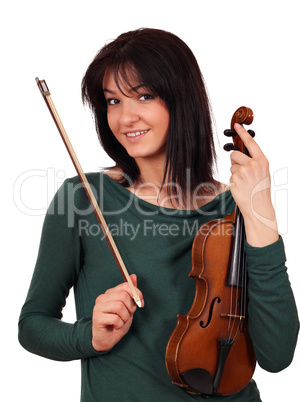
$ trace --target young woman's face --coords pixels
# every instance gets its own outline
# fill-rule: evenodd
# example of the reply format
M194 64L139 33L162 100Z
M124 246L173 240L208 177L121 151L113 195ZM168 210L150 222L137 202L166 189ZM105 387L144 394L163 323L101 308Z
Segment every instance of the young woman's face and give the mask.
M103 81L103 89L105 97L107 101L107 118L109 126L116 138L126 150L131 157L136 158L165 158L166 150L166 141L169 124L169 112L164 102L158 97L152 96L149 91L137 84L134 91L130 88L121 86L121 92L116 83L112 72L109 69L105 74Z

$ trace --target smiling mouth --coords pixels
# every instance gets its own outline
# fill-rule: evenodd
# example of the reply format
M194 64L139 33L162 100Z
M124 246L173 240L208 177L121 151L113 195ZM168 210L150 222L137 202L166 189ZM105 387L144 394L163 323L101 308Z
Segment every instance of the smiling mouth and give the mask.
M149 130L139 131L133 132L129 132L125 134L128 137L136 137L140 135L145 134L150 130L148 129Z

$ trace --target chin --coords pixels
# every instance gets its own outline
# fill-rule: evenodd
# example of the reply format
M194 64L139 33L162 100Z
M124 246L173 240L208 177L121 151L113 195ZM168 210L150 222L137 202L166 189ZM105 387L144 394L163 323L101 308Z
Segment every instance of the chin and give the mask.
M153 150L142 148L144 149L127 149L127 151L128 155L134 159L143 159L147 160L148 159L149 161L159 159L162 157L165 158L166 156L165 149L164 151L160 150Z
M151 157L151 154L146 152L144 151L146 150L127 150L127 152L129 155L131 157L135 159L138 158L144 158Z

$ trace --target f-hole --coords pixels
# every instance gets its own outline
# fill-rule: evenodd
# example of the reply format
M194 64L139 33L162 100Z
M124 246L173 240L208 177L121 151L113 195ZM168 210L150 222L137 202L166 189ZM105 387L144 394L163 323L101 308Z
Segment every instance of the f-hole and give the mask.
M207 322L204 326L204 322L202 321L200 321L200 326L203 328L205 328L210 324L212 317L214 306L217 300L218 304L219 302L220 304L221 300L219 297L215 297L212 301L210 306L209 317Z

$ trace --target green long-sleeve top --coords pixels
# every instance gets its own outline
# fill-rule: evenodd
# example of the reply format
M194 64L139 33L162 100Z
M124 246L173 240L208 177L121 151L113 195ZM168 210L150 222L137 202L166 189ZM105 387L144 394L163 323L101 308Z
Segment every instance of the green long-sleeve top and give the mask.
M235 204L230 191L224 192L198 210L178 210L159 207L140 199L103 173L92 173L87 175L128 271L137 275L139 287L144 295L145 307L136 311L130 330L122 340L109 351L104 353L95 351L92 346L92 313L97 296L122 282L123 280L84 191L77 177L65 181L54 198L46 215L35 269L26 301L22 309L19 324L19 340L27 350L47 358L63 361L81 359L82 371L81 402L118 401L156 402L202 400L201 396L191 395L172 383L165 366L165 353L167 342L177 322L177 314L187 314L192 304L195 291L195 281L187 276L191 269L191 247L197 231L205 223L233 212ZM272 372L280 371L289 365L293 357L299 326L297 311L285 266L285 254L281 237L276 243L263 248L255 248L245 244L248 269L248 324L257 360L261 367ZM260 402L259 392L253 380L239 394L220 398L225 401ZM62 321L62 313L69 291L74 286L77 320L74 324ZM211 401L220 401L219 397L212 397Z

